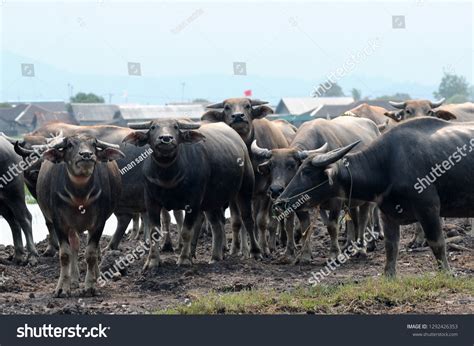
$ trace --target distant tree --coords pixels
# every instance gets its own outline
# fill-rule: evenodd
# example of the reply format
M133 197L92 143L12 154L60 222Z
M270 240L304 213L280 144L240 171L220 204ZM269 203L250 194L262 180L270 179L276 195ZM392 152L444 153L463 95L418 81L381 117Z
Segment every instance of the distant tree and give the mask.
M345 96L343 92L341 87L336 83L329 83L329 86L326 85L326 83L323 83L318 86L313 92L313 97L336 97Z
M87 93L79 92L74 96L70 98L70 102L73 103L103 103L105 102L103 97L97 95L92 93Z
M469 86L466 80L463 76L459 76L454 74L447 73L445 72L439 86L438 91L433 93L436 98L444 98L448 99L456 95L463 95L467 98L469 94Z
M206 99L202 98L197 98L193 100L192 99L192 103L209 103L211 102Z
M355 88L354 87L351 91L352 96L355 101L359 101L361 98L361 91Z
M404 101L412 98L411 97L409 94L405 93L396 93L392 95L384 95L377 97L376 96L376 100L393 101Z
M0 103L0 108L10 108L12 107L11 104L4 102L6 103Z
M456 94L446 99L446 103L448 104L453 103L463 103L468 101L469 99L466 95Z

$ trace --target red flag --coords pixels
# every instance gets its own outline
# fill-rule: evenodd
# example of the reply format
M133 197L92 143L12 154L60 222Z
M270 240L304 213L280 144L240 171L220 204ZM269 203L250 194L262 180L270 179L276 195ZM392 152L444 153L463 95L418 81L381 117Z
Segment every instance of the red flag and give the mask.
M249 97L253 96L252 95L252 90L248 89L250 90L245 90L244 92L244 96Z

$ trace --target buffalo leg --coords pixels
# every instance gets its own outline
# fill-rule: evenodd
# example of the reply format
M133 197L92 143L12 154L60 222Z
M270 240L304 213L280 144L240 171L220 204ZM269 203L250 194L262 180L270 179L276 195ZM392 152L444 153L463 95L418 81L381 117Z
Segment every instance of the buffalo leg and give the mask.
M78 258L78 254L80 245L80 241L79 237L77 233L71 231L68 235L69 242L71 251L70 264L70 268L69 268L71 279L71 288L79 288L79 275Z
M204 218L204 213L202 213L197 217L199 218L195 221L195 225L193 229L191 245L191 254L192 258L196 258L196 250L198 241L200 236L202 232L207 230L207 218Z
M422 226L427 239L427 242L433 253L437 262L438 266L440 270L449 272L450 270L446 255L446 247L444 238L442 230L441 220L439 216L439 208L436 208L436 210L430 210L419 212L417 216Z
M107 247L108 249L113 250L117 250L119 244L122 239L129 224L133 216L133 214L128 214L116 213L117 221L117 227Z
M222 213L222 209L217 209L209 212L206 212L206 216L208 220L211 225L212 231L212 254L211 258L210 263L212 263L223 260L223 244L225 236L224 227L222 223L222 219L221 215Z
M182 210L173 210L173 214L175 218L177 227L178 241L178 249L181 249L182 245L181 238L181 233L183 226L184 218L184 214Z
M148 208L147 212L147 216L149 233L148 243L149 247L149 253L144 265L143 270L144 271L152 269L159 267L160 263L159 250L159 245L158 241L159 237L159 228L161 225L161 207L157 207L153 210L149 210L152 208Z
M296 246L294 238L294 223L295 215L296 214L292 213L285 219L285 226L283 231L287 233L287 239L285 251L285 255L289 258L293 257L295 253Z
M260 207L257 213L256 223L258 228L258 240L260 248L267 256L270 252L266 235L266 232L268 224L268 218L271 200L266 196L261 199Z
M38 258L39 256L34 243L32 232L32 218L31 214L27 208L25 203L23 201L16 206L12 206L11 209L15 218L20 225L22 229L25 236L27 249L28 251L28 256L27 260L30 265L36 265L38 262Z
M268 241L268 245L270 253L272 253L276 251L276 243L277 231L279 227L279 221L271 215L271 209L270 212L268 226L269 234Z
M298 217L301 227L303 233L301 241L302 241L302 248L300 253L297 257L295 263L305 264L310 263L312 258L311 249L311 237L314 231L314 227L311 226L309 212L305 211L297 211L296 213Z
M12 234L14 246L14 253L13 262L18 264L23 262L23 257L25 254L22 238L21 231L21 227L19 223L15 219L12 213L9 209L5 207L6 208L2 208L2 215L10 226Z
M240 210L239 210L237 205L235 202L231 202L229 208L230 206L231 219L232 239L230 255L234 255L238 254L241 246L241 241L239 237L239 234L242 227L242 222L240 214ZM248 243L247 245L247 250L248 248Z
M327 229L330 236L330 240L331 244L330 249L330 259L337 259L337 257L340 253L340 249L338 241L338 231L339 229L338 218L340 214L340 208L330 209L328 218ZM350 237L350 233L348 230L348 240Z
M201 216L202 215L201 211L197 210L193 210L185 215L183 227L181 236L183 244L180 255L177 262L178 266L188 265L192 265L191 252L191 244L196 224L199 219L203 220ZM198 223L198 226L201 227L201 223Z
M134 240L135 240L139 239L140 233L142 229L140 223L140 214L138 213L134 213L132 219L132 228L130 232L129 239Z
M238 197L238 207L244 225L245 231L250 241L250 256L256 259L261 259L261 250L256 240L254 230L255 225L254 220L252 216L252 205L250 201L251 199L251 194L244 194L240 191ZM242 240L242 249L243 247L243 239Z
M400 225L394 221L390 220L382 212L382 226L385 232L385 242L386 260L384 272L386 277L396 277L396 265L399 251L400 233Z
M161 250L164 252L174 252L172 243L170 230L171 218L169 213L164 207L161 211L161 230L164 237L164 242Z
M87 270L85 279L84 294L88 296L92 296L96 295L96 283L99 276L99 243L100 239L105 223L100 225L98 229L88 235L88 242L85 253L85 257L87 265Z
M56 288L54 292L54 296L57 297L69 296L71 293L71 284L70 265L72 254L68 240L68 235L69 231L64 231L59 228L59 225L55 224L54 227L57 233L58 238L60 246L59 249L60 273L59 279Z
M415 233L413 237L408 244L409 249L410 248L416 248L423 247L423 246L425 242L425 233L421 224L417 222L415 225Z
M46 250L41 254L44 256L49 257L53 257L56 253L59 248L59 244L58 239L55 232L54 227L52 223L48 221L46 221L46 225L48 230L49 235L48 240L48 244Z

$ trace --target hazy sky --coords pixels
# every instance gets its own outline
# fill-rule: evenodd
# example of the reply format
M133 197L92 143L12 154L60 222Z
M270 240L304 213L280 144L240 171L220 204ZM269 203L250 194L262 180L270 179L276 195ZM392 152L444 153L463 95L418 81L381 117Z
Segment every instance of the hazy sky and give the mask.
M392 3L384 2L212 2L137 2L96 1L68 4L23 2L0 0L2 73L0 89L2 99L37 97L61 99L67 97L67 83L74 85L74 90L95 91L99 93L114 93L114 102L123 102L127 95L134 102L154 102L146 97L133 99L133 94L154 94L155 82L159 84L160 95L167 95L154 103L181 99L181 83L186 82L185 98L199 97L218 98L249 88L271 98L286 96L308 96L312 85L316 85L337 69L346 66L351 56L368 47L377 38L378 46L367 50L339 82L347 93L355 86L371 97L388 91L406 91L416 96L428 96L439 83L444 69L465 76L472 84L473 40L471 2L438 2L419 0ZM37 80L33 81L21 76L20 62L34 63ZM141 63L142 77L129 77L127 67L128 61ZM233 62L246 62L247 76L234 76ZM405 29L393 29L393 15L405 15Z

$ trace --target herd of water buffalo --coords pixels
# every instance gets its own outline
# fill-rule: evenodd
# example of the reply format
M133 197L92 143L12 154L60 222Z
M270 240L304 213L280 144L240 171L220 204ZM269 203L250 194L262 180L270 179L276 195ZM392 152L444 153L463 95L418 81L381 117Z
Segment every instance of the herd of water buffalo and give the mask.
M341 216L345 215L348 242L357 241L363 254L366 250L364 232L376 228L385 241L386 257L385 275L395 276L401 225L418 222L440 268L448 271L441 217L474 217L474 181L470 178L474 167L474 104L442 105L443 101L410 100L405 102L390 102L396 111L363 104L331 120L317 119L303 123L299 129L284 120L269 120L265 117L274 111L263 101L245 98L233 98L209 106L200 123L185 119L161 119L140 123L131 123L128 128L107 125L77 126L60 123L50 123L18 140L4 135L0 137L0 212L11 227L15 248L14 261L23 262L25 257L21 231L25 234L28 253L27 260L32 266L38 262L38 255L32 236L32 219L25 203L24 183L38 202L49 230L49 245L44 255L54 255L59 249L60 275L54 296L69 295L79 284L78 254L80 233L87 231L85 294L94 295L99 277L100 239L107 219L114 213L118 219L117 228L107 248L116 250L131 220L142 216L142 226L151 245L144 269L151 269L160 265L159 249L173 249L169 232L170 211L174 212L180 234L178 265L191 265L200 232L209 225L212 232L212 249L211 262L223 260L225 252L258 259L277 249L277 237L285 247L284 254L288 259L304 262L311 260L310 238L314 230L310 218L310 209L318 209L331 237L330 258L337 258L341 253L338 238ZM224 226L227 207L231 216L232 242L228 250ZM296 240L302 241L301 252L297 253ZM163 244L153 241L164 236Z

